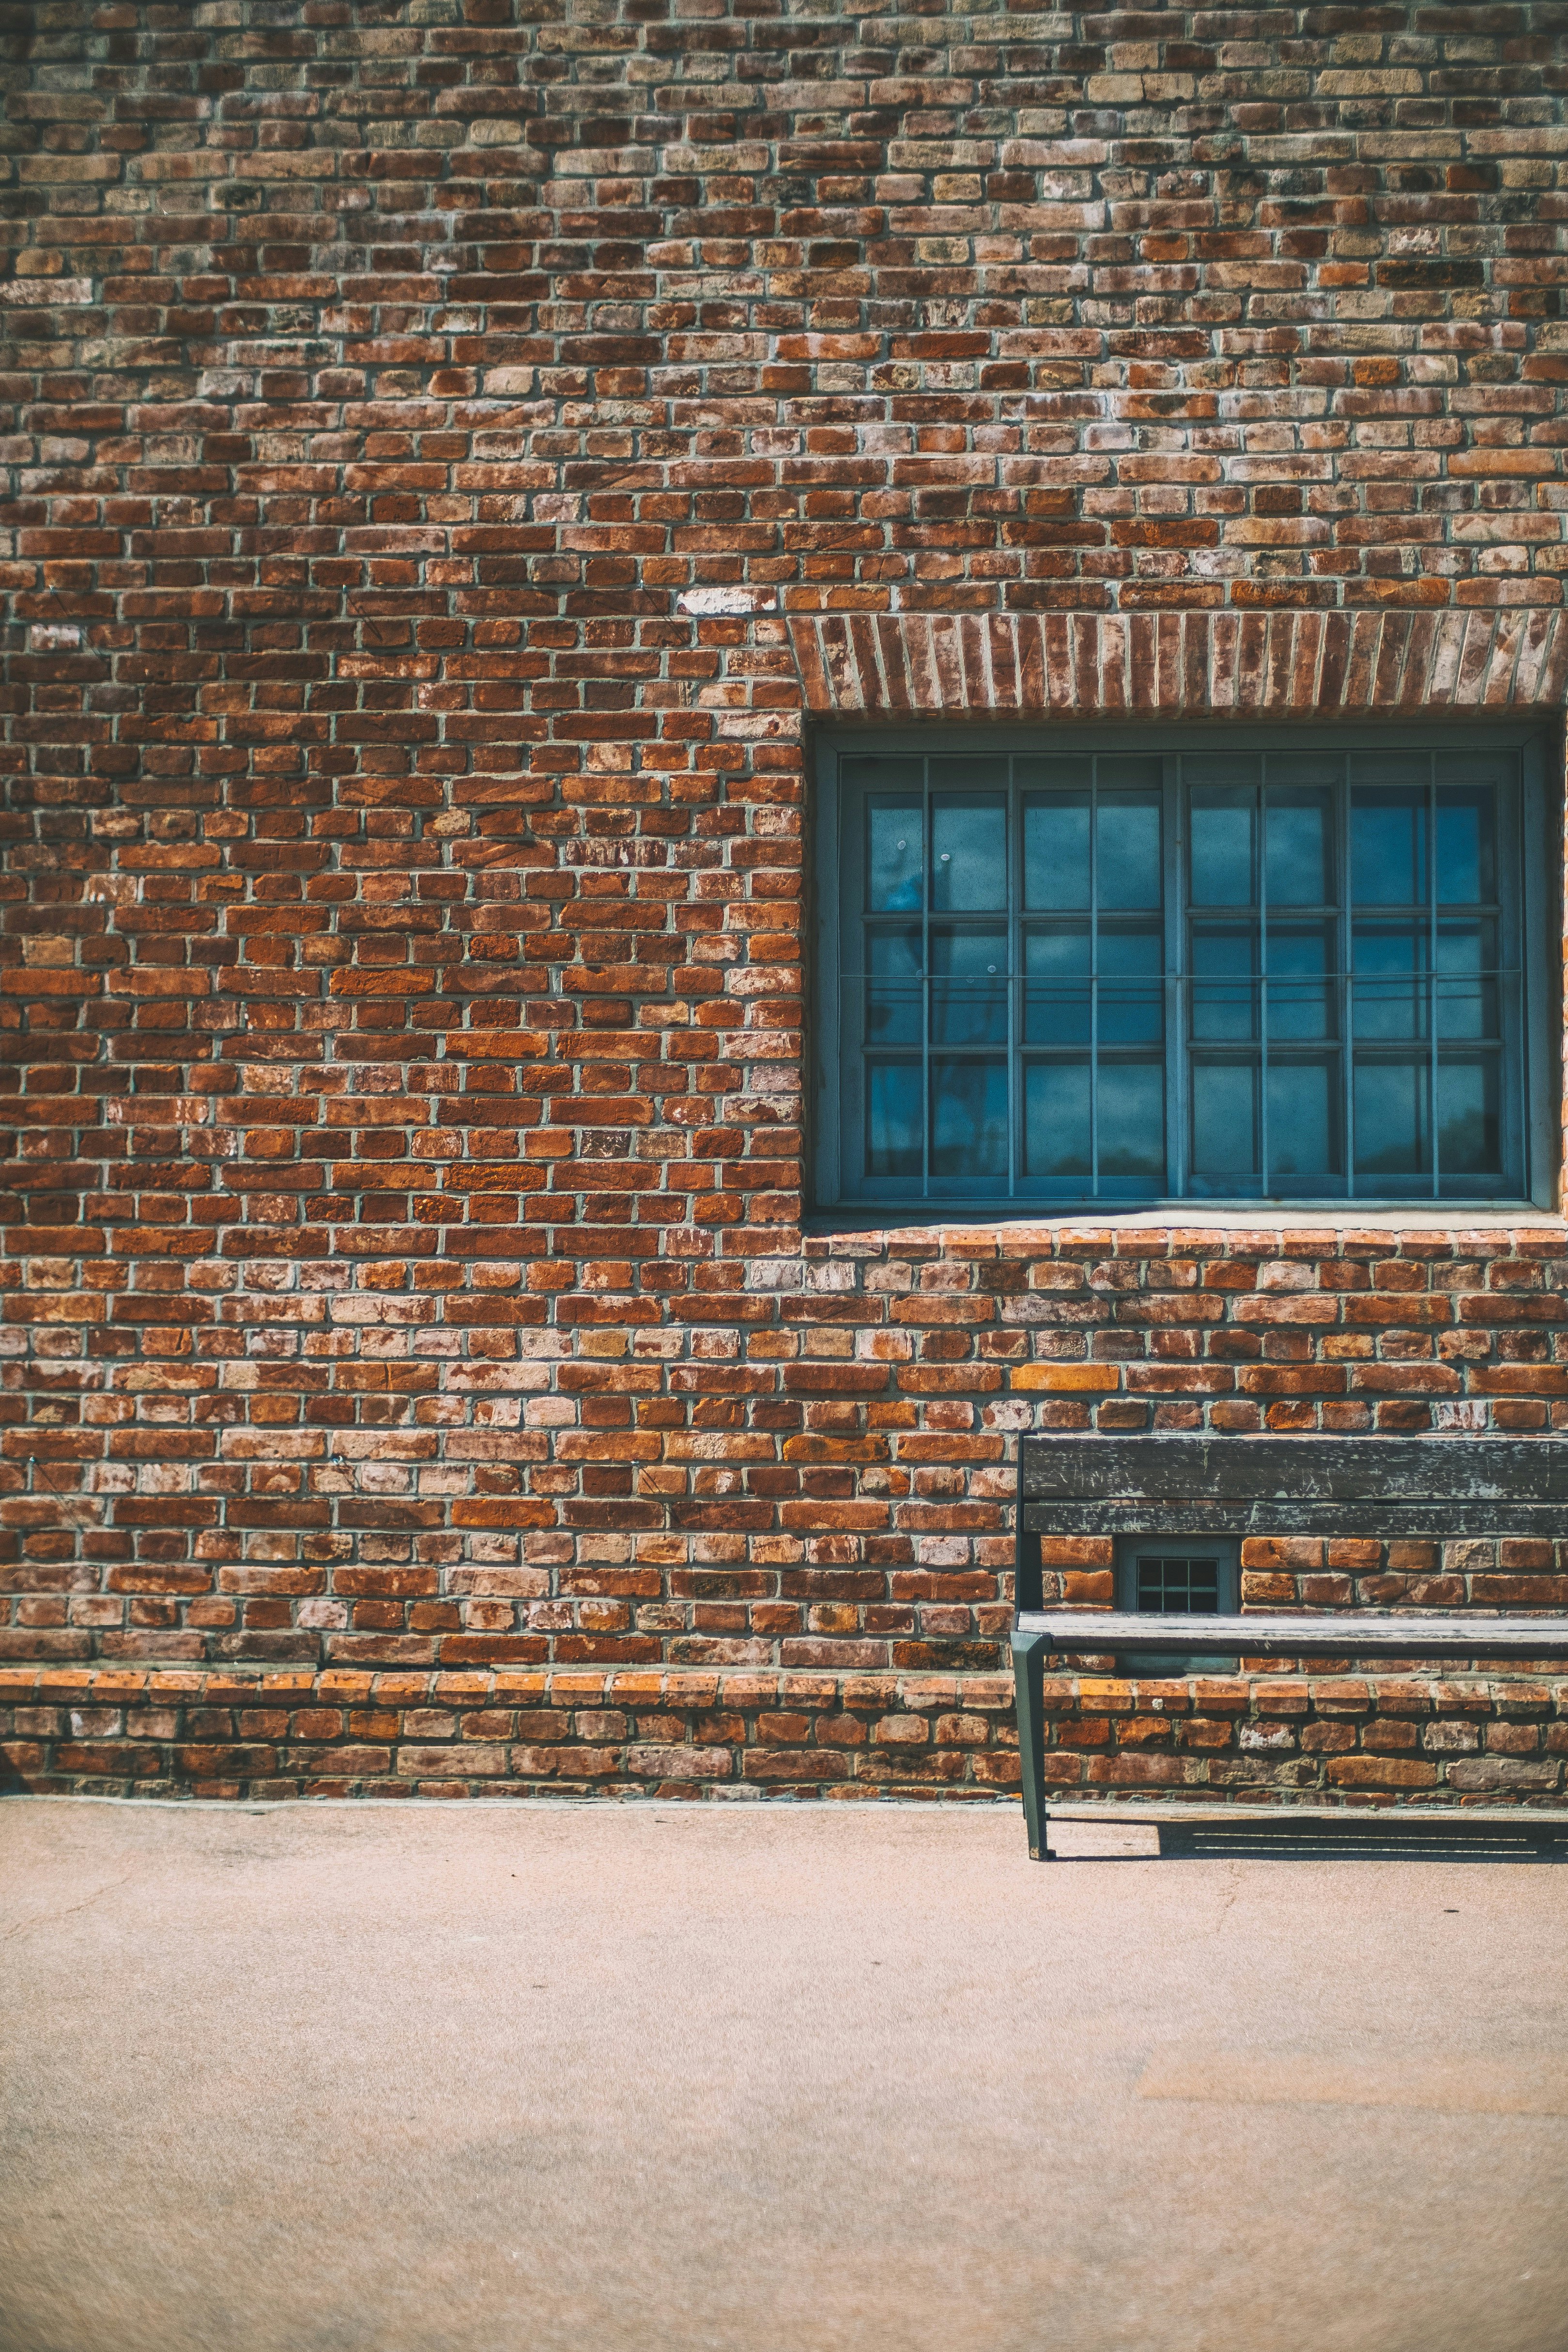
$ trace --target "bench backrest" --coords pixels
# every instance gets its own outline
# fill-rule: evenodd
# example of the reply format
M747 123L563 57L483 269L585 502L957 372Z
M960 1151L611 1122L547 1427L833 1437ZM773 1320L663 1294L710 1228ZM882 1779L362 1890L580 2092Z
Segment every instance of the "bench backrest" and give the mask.
M1041 1607L1040 1536L1192 1535L1333 1536L1348 1539L1498 1536L1568 1537L1568 1439L1467 1437L1217 1437L1205 1433L1135 1436L1037 1433L1020 1443L1016 1607Z

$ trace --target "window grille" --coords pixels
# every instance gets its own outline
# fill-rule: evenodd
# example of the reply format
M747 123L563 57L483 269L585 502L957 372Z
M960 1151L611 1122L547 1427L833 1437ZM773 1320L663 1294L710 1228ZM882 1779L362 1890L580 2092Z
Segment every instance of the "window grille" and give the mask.
M1173 1556L1139 1552L1135 1563L1135 1607L1138 1613L1216 1613L1219 1610L1219 1560L1215 1557Z

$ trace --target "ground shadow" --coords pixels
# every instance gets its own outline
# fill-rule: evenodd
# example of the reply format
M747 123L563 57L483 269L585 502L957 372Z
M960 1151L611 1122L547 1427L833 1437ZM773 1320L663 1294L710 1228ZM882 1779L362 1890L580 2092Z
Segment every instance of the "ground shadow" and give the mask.
M1454 1823L1367 1822L1290 1823L1175 1823L1158 1826L1160 1857L1173 1859L1264 1859L1297 1861L1411 1860L1475 1863L1555 1863L1568 1860L1568 1825L1489 1822L1471 1826Z

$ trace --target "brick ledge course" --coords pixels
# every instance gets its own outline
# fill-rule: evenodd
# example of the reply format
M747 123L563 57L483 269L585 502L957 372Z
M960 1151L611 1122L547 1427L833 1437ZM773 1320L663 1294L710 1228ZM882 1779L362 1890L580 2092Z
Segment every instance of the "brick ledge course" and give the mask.
M584 1795L1016 1798L1020 1772L1009 1675L573 1669L471 1673L19 1666L0 1671L0 1752L11 1792L227 1797ZM1568 1679L1560 1671L1436 1677L1407 1672L1279 1674L1135 1681L1062 1674L1047 1679L1047 1783L1055 1797L1359 1806L1552 1805L1568 1793Z

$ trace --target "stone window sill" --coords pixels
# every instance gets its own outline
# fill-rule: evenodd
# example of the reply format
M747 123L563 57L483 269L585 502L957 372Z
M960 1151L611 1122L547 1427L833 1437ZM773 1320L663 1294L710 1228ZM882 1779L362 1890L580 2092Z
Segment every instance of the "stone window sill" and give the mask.
M989 1237L1013 1242L1035 1234L1055 1237L1072 1232L1214 1232L1500 1233L1517 1230L1568 1240L1568 1218L1525 1202L1471 1207L1459 1203L1409 1208L1367 1207L1339 1201L1315 1203L1184 1203L1146 1209L985 1215L955 1212L947 1215L898 1212L878 1214L827 1213L806 1218L801 1230L812 1237L913 1233L948 1239Z

